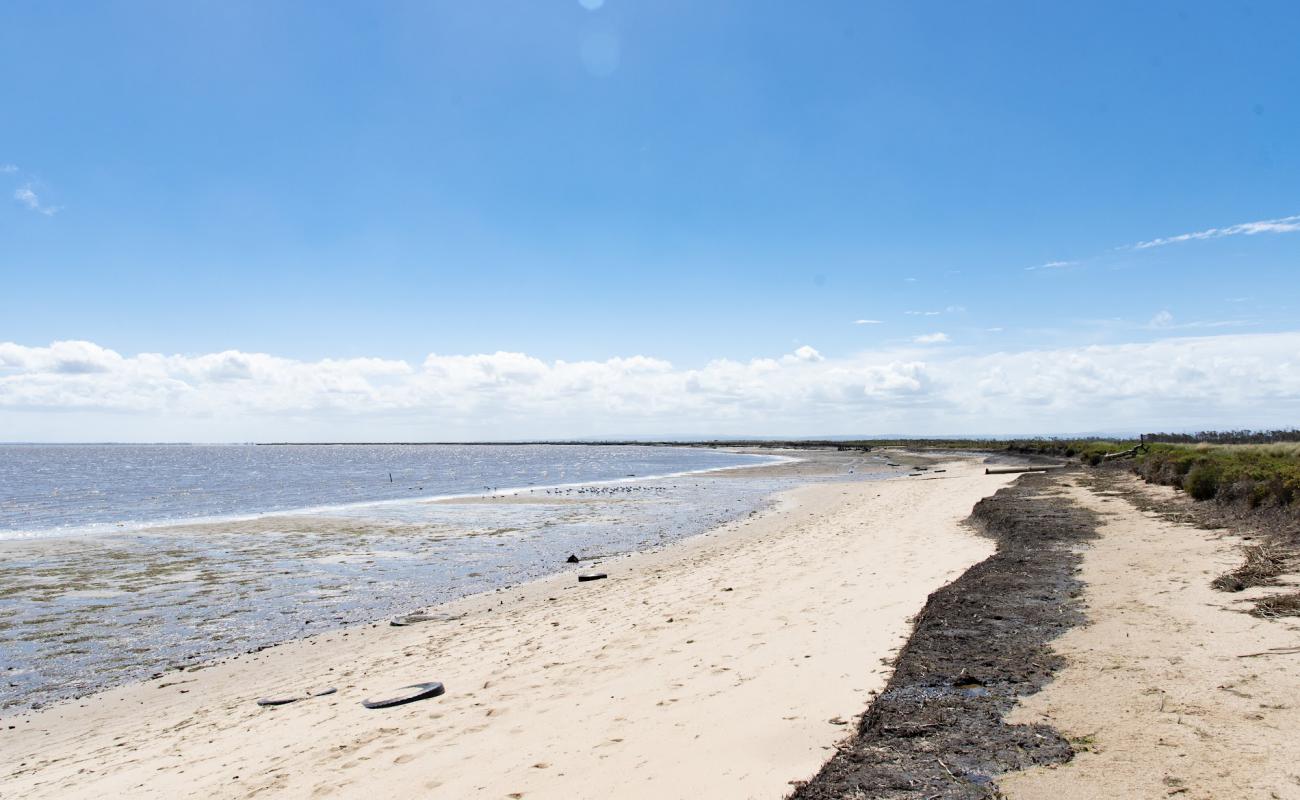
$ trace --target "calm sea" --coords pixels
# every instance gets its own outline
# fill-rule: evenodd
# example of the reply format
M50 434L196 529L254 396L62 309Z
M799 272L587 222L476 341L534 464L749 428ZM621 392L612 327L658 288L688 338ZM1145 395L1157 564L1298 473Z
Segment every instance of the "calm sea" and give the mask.
M796 480L759 474L738 478L720 469L774 459L699 448L589 446L380 446L0 446L0 709L30 706L336 627L374 620L561 571L569 553L605 558L670 542L749 514ZM853 477L870 478L864 462Z
M764 462L762 457L698 448L562 445L0 445L0 539L75 533L89 533L181 521L243 517L248 515L481 493L516 488L660 476Z

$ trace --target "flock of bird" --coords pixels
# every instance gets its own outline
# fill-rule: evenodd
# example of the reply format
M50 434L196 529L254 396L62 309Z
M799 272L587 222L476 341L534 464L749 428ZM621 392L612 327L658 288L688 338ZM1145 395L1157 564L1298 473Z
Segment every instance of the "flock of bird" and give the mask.
M554 488L544 490L545 494L552 495L610 495L629 494L639 492L651 492L660 493L677 488L676 485L670 486L637 486L605 486ZM535 490L530 490L531 495Z

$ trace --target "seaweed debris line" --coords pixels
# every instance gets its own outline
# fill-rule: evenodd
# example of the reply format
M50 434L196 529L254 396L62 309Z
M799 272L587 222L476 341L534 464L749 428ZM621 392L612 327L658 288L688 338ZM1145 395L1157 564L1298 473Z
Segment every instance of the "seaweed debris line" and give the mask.
M868 710L851 740L837 747L837 754L808 782L797 786L791 797L797 800L828 800L832 798L984 798L998 796L995 781L998 774L1031 766L1069 761L1073 755L1072 745L1050 726L1009 724L1003 719L1021 697L1039 691L1064 664L1048 644L1067 629L1081 622L1078 544L1095 537L1096 516L1052 491L1054 477L1032 473L976 504L970 521L997 541L997 552L930 596L905 647L897 657L893 677Z

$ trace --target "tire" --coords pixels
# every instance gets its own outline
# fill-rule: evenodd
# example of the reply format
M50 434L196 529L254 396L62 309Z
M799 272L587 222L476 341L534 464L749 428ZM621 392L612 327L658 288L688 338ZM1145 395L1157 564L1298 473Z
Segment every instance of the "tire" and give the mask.
M391 696L375 700L369 699L362 701L362 705L368 709L378 709L392 707L438 696L446 693L442 682L426 682L403 687L393 692Z

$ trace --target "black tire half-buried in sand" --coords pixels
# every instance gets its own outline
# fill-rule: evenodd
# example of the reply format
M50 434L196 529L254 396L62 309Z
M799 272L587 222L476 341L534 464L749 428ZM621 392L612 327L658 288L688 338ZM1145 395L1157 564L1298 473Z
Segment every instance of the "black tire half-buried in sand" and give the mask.
M578 582L585 582L599 580L607 578L607 574L602 572L598 573L586 573L578 575Z
M302 694L277 697L266 697L258 699L256 702L258 706L271 707L289 704L302 700L334 694L338 690L333 687L328 687L322 689L310 690Z
M445 693L444 687L441 682L426 682L406 686L390 692L388 696L378 699L367 699L362 701L362 705L368 709L374 709L387 708L438 696Z

